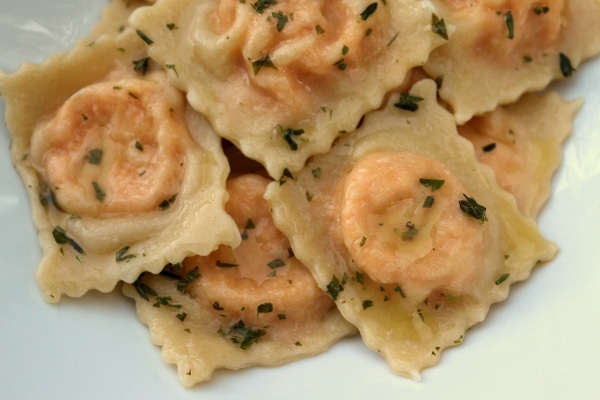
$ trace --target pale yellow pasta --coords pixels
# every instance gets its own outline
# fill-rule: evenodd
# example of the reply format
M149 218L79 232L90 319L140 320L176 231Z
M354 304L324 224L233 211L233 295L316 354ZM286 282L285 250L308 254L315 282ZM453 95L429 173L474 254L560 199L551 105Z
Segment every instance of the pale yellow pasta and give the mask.
M89 37L82 40L86 44L103 35L115 35L123 32L126 26L128 26L128 18L133 11L139 7L147 5L152 2L145 0L110 0L109 4L103 9L100 19L92 28Z
M215 369L224 368L235 370L255 365L271 366L323 352L341 338L355 333L357 329L341 316L331 298L319 288L308 269L289 253L289 242L273 224L263 193L270 179L254 174L245 174L229 180L227 187L231 197L226 208L236 222L243 239L241 244L233 249L223 246L209 255L186 258L182 263L168 268L169 272L177 277L143 275L135 284L124 286L124 293L135 300L138 315L141 321L149 326L153 342L162 347L163 359L177 365L179 378L185 387L210 379Z
M525 92L539 90L545 87L553 80L570 76L583 61L600 53L600 3L596 0L554 0L542 2L530 0L524 1L502 0L434 0L438 11L453 32L447 43L433 51L424 68L431 77L443 81L439 94L451 107L458 123L463 124L473 116L494 110L498 105L515 102Z
M408 70L425 62L431 50L446 41L432 30L432 7L428 1L392 1L385 2L360 0L255 2L232 0L162 0L151 6L138 9L131 16L130 23L146 37L150 56L169 69L171 79L187 93L191 105L209 119L218 133L238 146L245 155L262 163L273 178L278 179L285 170L294 171L300 169L311 155L328 151L332 142L342 133L353 130L365 112L379 107L386 92L402 83Z
M436 103L436 84L429 79L415 84L408 95L393 94L384 109L367 114L359 129L338 140L329 154L312 158L303 170L282 181L271 184L266 193L276 224L289 239L296 256L310 268L320 286L332 296L343 316L357 326L365 343L384 357L396 373L418 379L422 368L438 363L442 349L461 343L468 328L484 319L491 304L505 299L512 283L527 278L535 265L554 256L557 248L541 236L533 220L520 214L512 196L500 189L490 168L477 162L472 145L457 133L453 116Z
M24 64L13 74L0 75L0 91L6 102L6 123L12 135L11 153L16 167L27 188L43 254L37 273L38 282L45 299L56 303L63 294L77 298L93 288L107 293L120 281L132 282L144 271L159 272L167 263L180 261L190 254L208 254L221 244L236 245L241 239L232 219L223 211L227 196L225 185L228 167L219 139L206 121L186 104L184 95L168 83L163 72L151 66L139 67L140 60L147 58L135 32L127 30L119 35L102 36L89 46L77 46L71 51L53 56L40 65Z
M540 94L527 94L515 103L500 107L493 111L474 118L458 128L459 133L473 143L478 160L492 167L501 187L515 196L519 209L525 214L535 218L550 194L553 173L558 168L562 155L562 144L571 132L573 119L581 104L580 100L566 102L555 92Z

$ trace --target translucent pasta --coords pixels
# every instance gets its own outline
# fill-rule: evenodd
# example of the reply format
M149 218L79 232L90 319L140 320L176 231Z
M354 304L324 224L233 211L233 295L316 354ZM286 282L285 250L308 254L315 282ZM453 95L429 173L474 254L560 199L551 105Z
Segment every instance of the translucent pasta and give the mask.
M431 50L446 40L432 31L432 8L427 1L399 1L373 2L361 0L254 2L231 0L187 1L161 1L132 13L130 23L147 37L149 55L170 70L169 75L176 85L187 92L190 104L209 119L218 133L238 146L246 156L260 161L274 179L279 179L285 170L299 170L310 155L326 152L335 138L341 133L353 130L365 112L380 106L386 91L400 85L410 69L425 62Z
M40 65L24 64L14 75L0 75L0 90L7 103L6 122L13 136L11 151L16 166L27 187L44 255L36 275L46 301L57 302L63 294L76 298L91 289L110 292L119 281L133 282L142 271L159 272L167 263L180 261L190 254L208 254L221 244L236 245L241 240L232 220L223 209L227 196L225 185L228 166L218 138L204 119L187 106L183 94L168 84L162 71L140 71L139 60L146 60L144 50L133 31L129 30L118 35L100 38L89 46L78 46L69 52L52 57Z
M514 198L499 188L490 168L477 163L471 144L457 134L453 116L436 103L436 83L427 80L418 82L408 94L392 95L384 109L367 114L359 128L336 143L329 154L311 159L303 170L283 182L269 185L266 196L272 208L275 223L289 238L295 255L310 268L320 286L332 296L345 318L357 326L366 344L384 356L394 372L417 379L421 369L437 363L442 349L461 343L468 328L484 319L490 305L506 298L511 283L527 278L536 264L553 258L557 248L541 236L534 222L518 211Z

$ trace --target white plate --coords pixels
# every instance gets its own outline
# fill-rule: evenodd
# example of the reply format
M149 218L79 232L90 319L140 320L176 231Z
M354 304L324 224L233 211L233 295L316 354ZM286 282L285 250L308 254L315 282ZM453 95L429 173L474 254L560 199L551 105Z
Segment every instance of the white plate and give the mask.
M447 398L476 399L579 399L592 398L600 394L600 356L600 305L598 299L600 287L600 266L595 258L598 245L596 222L600 212L600 59L583 65L572 78L555 86L566 98L585 97L586 101L576 120L574 134L566 145L564 163L555 177L553 197L541 214L541 229L546 236L560 245L561 252L554 261L535 271L529 281L514 286L508 301L494 306L486 321L473 329L461 345L445 352L439 365L425 371L421 383L393 375L382 358L364 347L359 338L347 339L320 356L275 368L252 368L236 372L217 372L211 381L187 391L180 386L174 367L162 362L159 348L151 344L147 329L136 320L133 303L116 292L106 295L91 293L80 299L65 299L58 305L44 304L33 276L41 254L24 189L9 159L9 135L4 125L0 126L0 358L0 399L189 399L233 398L237 399L306 398L351 399L380 398L438 399ZM12 71L23 61L39 62L52 53L68 49L76 38L84 37L106 3L102 0L18 0L0 0L0 69ZM0 99L0 114L4 115L4 103Z

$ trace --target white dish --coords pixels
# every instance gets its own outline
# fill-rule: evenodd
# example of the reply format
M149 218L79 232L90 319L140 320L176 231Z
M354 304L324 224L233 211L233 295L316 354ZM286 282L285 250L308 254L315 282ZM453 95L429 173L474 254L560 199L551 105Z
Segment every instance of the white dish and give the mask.
M136 318L133 303L116 291L110 294L90 293L80 299L64 299L57 306L44 303L36 285L34 273L41 255L24 188L11 164L8 150L10 137L4 125L0 126L0 316L0 399L185 399L190 398L285 399L316 398L345 399L385 398L431 399L435 398L488 399L522 398L531 399L594 398L600 391L600 380L596 375L600 368L599 350L600 308L597 304L600 275L596 253L596 223L600 213L600 160L600 63L599 59L583 64L572 78L553 86L567 98L584 97L585 103L575 122L575 130L565 147L563 164L555 177L553 196L540 215L540 227L545 236L559 244L561 250L555 261L535 270L529 281L514 286L508 300L493 307L487 319L468 333L462 345L444 352L439 365L424 371L422 382L416 382L393 375L381 357L366 348L358 337L345 340L320 356L273 368L251 368L236 372L218 371L212 380L187 391L180 386L174 366L162 362L159 348L151 344L148 331ZM40 0L0 1L0 70L14 71L22 61L40 62L52 53L68 49L76 38L84 37L106 3L102 0L63 0L50 3ZM4 115L4 102L0 99L0 114Z

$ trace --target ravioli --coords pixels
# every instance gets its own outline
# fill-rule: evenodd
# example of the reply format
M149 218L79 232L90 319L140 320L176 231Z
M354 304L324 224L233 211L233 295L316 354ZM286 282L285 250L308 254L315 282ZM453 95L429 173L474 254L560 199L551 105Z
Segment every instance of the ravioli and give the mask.
M449 42L433 51L424 68L430 76L443 81L439 94L451 107L458 123L463 124L474 116L493 110L499 105L514 102L526 92L539 90L545 87L553 80L570 76L582 61L600 53L600 4L594 0L567 1L563 0L540 1L480 0L476 1L456 0L433 0L440 14L452 31Z
M209 255L188 257L180 264L169 266L166 270L169 275L144 275L132 285L124 285L124 293L135 300L139 319L149 326L153 343L162 347L163 358L170 363L176 364L180 380L185 387L210 379L215 369L224 368L235 370L255 365L272 366L323 352L341 338L355 333L356 329L341 316L331 298L318 287L309 270L290 253L288 241L274 225L266 202L263 198L264 189L271 180L257 174L244 174L228 180L228 190L231 196L226 208L236 222L243 239L241 245L233 249L223 246Z
M429 2L343 0L310 2L300 1L176 0L161 0L152 6L137 9L128 21L143 37L152 58L169 69L169 76L178 87L187 92L190 105L209 119L217 133L237 145L247 157L260 161L274 179L279 179L285 170L294 171L300 169L311 155L326 152L341 133L353 130L364 113L380 106L387 91L402 83L408 70L424 63L432 49L446 41L432 30L433 8Z
M515 103L500 107L493 111L474 118L458 128L459 133L473 143L478 161L491 166L501 187L515 196L520 210L525 214L535 218L550 195L552 175L559 166L562 155L562 144L571 132L573 119L582 102L578 100L566 102L555 92L527 94Z
M392 95L384 109L367 114L360 128L337 141L329 154L312 158L303 170L269 186L265 196L271 206L275 223L289 239L295 255L311 270L321 288L330 294L344 317L358 328L366 345L381 354L396 373L418 379L423 368L437 363L444 348L461 343L468 329L485 318L491 304L505 299L512 283L527 278L535 265L553 258L557 247L542 237L534 221L520 213L512 196L500 189L490 168L477 162L472 145L457 133L453 116L436 103L436 83L426 79L415 84L409 93Z
M58 302L63 294L76 298L90 290L111 291L120 280L133 283L142 271L160 272L166 263L178 262L190 254L208 254L222 244L234 246L240 242L240 237L233 221L223 209L227 196L225 182L229 169L219 138L204 119L186 104L184 95L167 82L164 71L144 62L147 58L144 48L134 31L128 29L120 34L103 36L88 46L77 46L69 52L53 56L40 65L24 64L13 74L0 74L0 91L6 102L6 124L12 135L11 156L28 192L43 254L37 273L37 279L46 302Z

